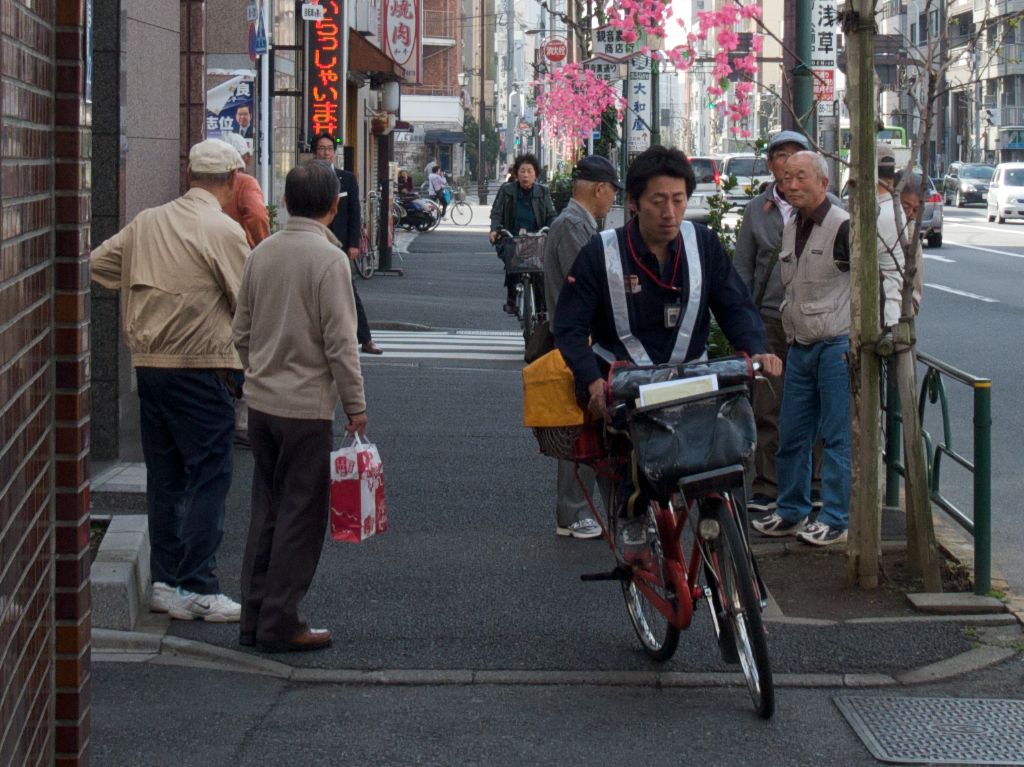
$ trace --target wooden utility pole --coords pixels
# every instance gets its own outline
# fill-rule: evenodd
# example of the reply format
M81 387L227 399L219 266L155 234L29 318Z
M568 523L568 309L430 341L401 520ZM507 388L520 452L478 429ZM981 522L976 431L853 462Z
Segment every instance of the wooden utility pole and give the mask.
M880 369L876 346L880 333L879 270L877 252L877 182L874 49L876 31L873 0L848 0L843 7L842 24L847 43L848 108L850 113L851 159L850 191L851 313L849 365L852 400L852 486L848 548L848 578L851 584L866 589L878 588L880 567L881 505L879 476L880 438Z

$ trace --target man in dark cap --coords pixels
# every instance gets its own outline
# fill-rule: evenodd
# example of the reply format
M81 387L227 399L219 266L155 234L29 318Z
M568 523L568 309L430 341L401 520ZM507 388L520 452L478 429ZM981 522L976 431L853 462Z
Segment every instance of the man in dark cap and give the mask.
M784 294L778 262L784 224L790 217L792 208L786 199L781 184L785 163L790 156L800 151L811 150L810 141L797 131L781 131L770 138L767 151L768 165L775 179L747 205L737 237L733 264L751 293L767 332L769 351L783 358L788 350L781 320L781 306ZM758 390L754 402L758 434L752 497L748 503L750 509L756 511L773 511L777 489L775 454L778 447L778 420L784 381L781 376L771 377ZM815 452L815 466L820 465L820 451ZM830 195L831 203L839 205L839 200Z
M545 245L544 262L545 292L552 324L559 294L579 251L597 232L597 220L605 217L615 200L616 190L624 189L611 162L604 157L593 155L582 158L572 172L572 197L568 204L552 223ZM592 515L580 484L576 479L574 462L560 459L558 465L556 516L556 534L581 539L595 538L601 535L601 528ZM592 468L580 465L580 479L592 498L595 478Z

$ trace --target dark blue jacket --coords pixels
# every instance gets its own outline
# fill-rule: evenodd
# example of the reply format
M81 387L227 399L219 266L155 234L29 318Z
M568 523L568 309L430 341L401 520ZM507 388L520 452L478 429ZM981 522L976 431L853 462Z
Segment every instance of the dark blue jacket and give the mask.
M629 359L615 329L604 262L604 250L600 235L595 235L580 251L561 291L556 308L554 331L555 343L571 369L581 391L603 374L587 338L615 354L616 359ZM752 355L766 352L767 341L765 330L748 290L734 268L716 235L706 226L695 224L703 283L700 308L686 360L698 359L706 349L712 312L733 347ZM676 329L664 327L664 308L666 303L681 302L684 311L689 295L689 283L686 259L692 255L683 253L673 284L681 290L677 293L661 287L635 265L626 240L627 229L637 258L655 275L659 274L658 262L640 237L635 222L616 230L626 284L635 274L640 292L626 292L632 334L641 341L654 364L667 363L675 343ZM675 248L673 244L668 261L668 272L674 260ZM663 283L670 277L658 275Z
M358 183L354 174L348 171L335 168L340 184L340 192L347 194L340 199L338 212L329 227L344 249L360 246L361 215Z

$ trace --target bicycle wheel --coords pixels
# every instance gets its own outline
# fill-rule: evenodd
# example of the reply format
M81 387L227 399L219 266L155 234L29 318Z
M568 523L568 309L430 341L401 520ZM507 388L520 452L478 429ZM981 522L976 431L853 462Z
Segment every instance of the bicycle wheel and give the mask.
M376 268L376 260L375 255L368 252L363 252L355 262L355 268L360 277L364 279L369 279L374 275Z
M524 340L528 341L532 333L536 321L535 308L535 298L532 280L527 277L522 279L522 312L520 318L522 325Z
M676 595L674 587L665 574L665 561L658 529L656 507L653 503L647 510L647 550L641 561L645 564L639 573L635 570L630 578L622 581L623 593L631 622L645 652L654 660L667 661L673 656L677 648L680 632L637 585L637 578L643 577L646 584L660 597L676 607Z
M768 653L766 636L746 547L735 521L731 499L727 497L702 509L702 521L717 519L719 528L717 537L703 540L702 546L705 556L705 569L717 631L721 642L732 641L756 711L762 718L769 719L774 712L774 688Z
M472 218L472 209L467 203L461 201L453 203L450 207L452 223L462 226L468 225Z

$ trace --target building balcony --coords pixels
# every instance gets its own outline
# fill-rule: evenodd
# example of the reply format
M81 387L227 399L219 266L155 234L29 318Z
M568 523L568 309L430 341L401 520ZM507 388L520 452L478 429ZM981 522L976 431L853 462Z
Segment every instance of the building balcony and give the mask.
M444 46L455 46L456 40L458 19L457 14L444 10L424 10L423 15L423 41L425 45Z
M999 109L999 118L1000 128L1017 127L1024 126L1024 106L1005 106Z
M460 97L463 89L457 85L409 85L402 88L402 94L437 97Z
M1010 14L1019 14L1024 12L1024 0L974 0L974 13L976 19L988 18L995 19Z
M982 77L988 79L1016 75L1024 75L1024 44L1016 43L1007 43L1000 46L997 51L990 55L986 52L982 52Z

